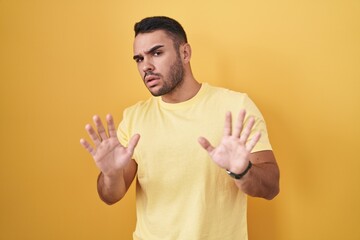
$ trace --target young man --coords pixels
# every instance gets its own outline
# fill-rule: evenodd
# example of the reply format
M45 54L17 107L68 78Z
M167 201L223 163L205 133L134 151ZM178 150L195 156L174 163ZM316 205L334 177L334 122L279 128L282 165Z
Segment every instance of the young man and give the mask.
M140 74L145 85L153 96L149 100L140 102L126 109L117 132L111 114L106 117L108 133L98 116L94 116L95 130L90 124L86 125L86 129L95 146L95 149L85 140L81 138L81 144L91 153L100 172L98 180L98 191L102 200L109 204L115 203L123 197L137 175L136 197L137 223L133 238L143 240L162 239L206 240L217 239L247 239L246 206L246 195L268 199L274 198L279 193L279 170L268 139L265 123L261 114L254 104L245 94L211 86L205 83L200 84L193 76L190 65L191 49L183 29L179 23L167 17L151 17L144 19L135 25L134 57ZM234 114L238 116L233 124L232 118Z

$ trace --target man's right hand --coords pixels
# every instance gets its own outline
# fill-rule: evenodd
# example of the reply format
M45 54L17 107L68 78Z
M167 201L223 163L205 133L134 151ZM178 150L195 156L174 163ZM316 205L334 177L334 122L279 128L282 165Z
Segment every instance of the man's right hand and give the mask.
M116 129L115 128L113 118L109 113L106 117L108 128L108 134L106 131L99 116L95 115L93 118L97 131L89 124L86 125L85 128L94 144L96 148L94 148L84 139L80 140L81 145L91 154L97 166L104 175L108 177L114 177L119 175L124 168L128 165L131 160L134 150L139 140L140 136L139 134L136 134L131 138L127 147L121 145L117 137Z

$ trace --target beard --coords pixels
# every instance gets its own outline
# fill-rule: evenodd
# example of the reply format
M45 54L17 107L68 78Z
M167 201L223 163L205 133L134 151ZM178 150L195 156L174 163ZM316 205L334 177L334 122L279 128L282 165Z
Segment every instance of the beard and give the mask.
M177 56L176 60L170 67L170 74L168 79L164 79L163 84L163 85L158 91L154 92L149 89L151 94L154 96L161 96L169 93L173 91L181 85L183 81L184 77L184 70L180 56Z

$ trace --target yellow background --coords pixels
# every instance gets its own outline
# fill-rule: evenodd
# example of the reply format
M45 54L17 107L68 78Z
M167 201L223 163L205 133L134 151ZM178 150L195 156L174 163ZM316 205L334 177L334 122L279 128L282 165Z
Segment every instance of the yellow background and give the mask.
M281 193L274 201L249 198L249 232L251 240L274 239L279 240L360 239L360 161L359 146L360 126L360 0L272 1L196 1L188 0L172 2L159 0L149 1L94 1L0 0L0 105L1 109L0 128L1 135L0 146L0 239L130 239L135 223L134 187L121 203L108 207L98 199L95 182L98 172L91 158L79 144L79 139L86 136L84 126L96 112L103 117L110 111L118 123L125 107L149 96L139 77L132 58L133 24L145 16L156 15L167 15L179 20L186 30L193 49L192 66L197 80L248 93L262 111L267 121L271 141L281 169Z

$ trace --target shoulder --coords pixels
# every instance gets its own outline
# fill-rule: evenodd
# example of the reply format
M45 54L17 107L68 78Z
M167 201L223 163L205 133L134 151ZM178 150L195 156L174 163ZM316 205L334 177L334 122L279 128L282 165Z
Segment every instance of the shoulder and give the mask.
M124 117L132 117L136 116L140 114L144 114L155 106L156 106L157 102L156 98L152 97L150 97L150 98L146 100L140 101L126 108L125 109L123 113Z
M140 120L144 118L144 117L151 107L151 106L155 104L156 100L153 98L149 98L149 99L142 101L140 101L124 109L123 113L122 114L122 119L119 125L119 136L125 135L130 136L132 135L131 131L137 124Z
M220 99L224 102L228 102L232 103L233 102L239 104L245 103L250 99L246 93L232 90L227 88L215 86L209 85L211 84L206 84L207 86L208 92L207 90L208 96Z
M218 87L207 84L208 92L207 90L209 102L215 106L219 106L219 107L230 111L236 114L242 109L246 109L249 114L262 117L261 113L253 100L249 97L247 93L237 91L222 87Z

